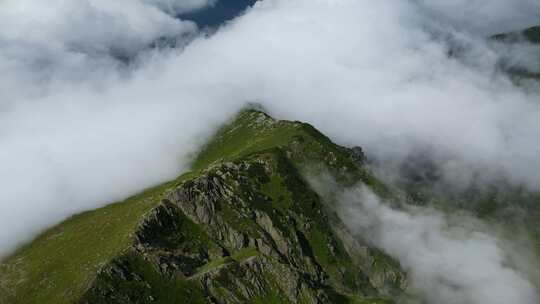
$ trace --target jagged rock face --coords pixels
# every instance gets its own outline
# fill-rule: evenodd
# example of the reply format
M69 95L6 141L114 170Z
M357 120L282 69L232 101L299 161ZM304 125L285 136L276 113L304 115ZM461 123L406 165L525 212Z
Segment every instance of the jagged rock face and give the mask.
M150 303L162 299L163 294L157 293L146 275L139 270L141 263L152 269L160 284L180 279L198 292L200 301L211 303L248 303L276 298L282 303L347 303L349 293L370 297L387 295L387 286L404 287L405 277L398 269L389 267L384 271L375 272L370 266L374 263L374 253L364 246L356 252L357 262L352 259L342 238L327 224L332 222L325 212L323 202L298 173L282 151L277 150L248 157L241 161L224 163L212 167L196 178L184 182L165 195L162 203L148 214L136 233L136 242L125 256L115 261L101 272L95 284L81 303ZM131 284L141 287L137 293L123 287Z

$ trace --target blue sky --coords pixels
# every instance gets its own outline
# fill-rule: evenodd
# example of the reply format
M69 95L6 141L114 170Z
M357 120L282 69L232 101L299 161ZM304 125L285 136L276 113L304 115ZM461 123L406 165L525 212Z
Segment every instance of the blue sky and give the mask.
M182 19L185 19L194 21L201 27L212 27L217 26L222 23L228 20L232 19L248 7L256 2L256 0L229 0L223 1L218 1L214 6L208 8L193 12L185 14L178 16Z

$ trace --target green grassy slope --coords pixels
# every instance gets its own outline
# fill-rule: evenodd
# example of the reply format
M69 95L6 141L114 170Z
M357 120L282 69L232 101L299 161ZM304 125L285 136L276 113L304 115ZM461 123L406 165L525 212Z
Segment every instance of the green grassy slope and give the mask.
M122 202L109 205L100 209L86 212L73 216L59 225L46 231L33 241L20 249L0 264L0 303L9 303L7 297L15 291L25 299L25 303L57 303L68 302L77 298L85 291L92 282L98 269L121 252L131 244L131 235L137 226L142 216L159 203L162 193L171 185L167 183L132 197Z
M276 147L285 148L297 169L314 171L313 173L319 173L325 170L333 170L334 175L344 184L356 183L359 179L383 196L390 195L390 190L363 167L359 167L356 163L364 161L358 155L354 155L350 150L335 144L327 137L310 125L306 123L287 121L275 121L263 112L247 110L240 113L233 122L226 125L215 134L214 139L205 146L193 163L193 170L199 170L208 166L215 162L231 160L257 152Z

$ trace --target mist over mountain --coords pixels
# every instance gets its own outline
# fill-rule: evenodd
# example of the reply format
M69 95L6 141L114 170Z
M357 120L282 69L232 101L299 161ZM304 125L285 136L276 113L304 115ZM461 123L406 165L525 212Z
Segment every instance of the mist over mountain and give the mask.
M516 297L501 299L527 304L537 302L538 274L530 270L536 266L539 230L531 229L539 212L540 103L539 98L540 51L538 41L540 2L532 0L503 1L341 0L180 1L176 0L72 0L66 1L8 0L0 2L0 184L0 256L6 259L45 230L78 213L106 206L193 170L193 162L218 129L242 109L255 103L276 118L308 122L343 147L362 146L365 168L401 199L372 198L368 192L337 188L350 195L332 197L357 215L370 211L381 224L343 219L349 230L402 265L429 303L480 303L493 298L482 295L502 284ZM393 241L395 229L416 232L419 239L433 227L437 233L417 249L428 256L446 245L455 256L442 256L446 264L428 263L429 269L422 269L408 245ZM439 278L438 272L474 254L486 273L499 273L504 280L485 283L489 276L469 276L457 272ZM512 224L519 233L519 246L509 241ZM378 237L368 238L365 229L378 230ZM440 288L443 293L426 293L425 288ZM452 302L453 289L464 292ZM321 194L322 184L309 191ZM431 280L443 281L431 286Z

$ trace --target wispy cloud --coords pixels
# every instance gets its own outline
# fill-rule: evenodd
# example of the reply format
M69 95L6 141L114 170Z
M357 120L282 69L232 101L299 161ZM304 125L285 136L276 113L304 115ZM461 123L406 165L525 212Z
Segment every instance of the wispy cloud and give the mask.
M428 303L455 304L465 303L472 304L492 303L497 304L511 303L530 304L538 303L538 292L529 280L528 273L538 268L533 262L524 263L525 257L521 254L525 249L514 245L506 248L501 245L501 240L489 233L487 228L474 219L461 214L450 217L435 211L410 207L399 210L391 208L366 187L360 186L344 191L340 197L340 215L351 230L397 259L408 273L410 278L410 292L423 294Z

